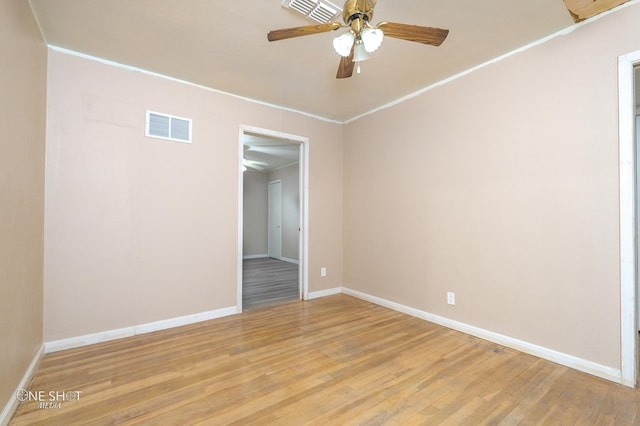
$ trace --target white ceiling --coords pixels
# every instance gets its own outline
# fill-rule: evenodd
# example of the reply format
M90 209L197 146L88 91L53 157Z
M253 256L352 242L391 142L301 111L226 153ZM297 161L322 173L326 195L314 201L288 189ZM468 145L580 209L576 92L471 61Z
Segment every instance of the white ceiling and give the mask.
M332 49L332 40L340 31L268 43L266 35L269 30L312 24L307 19L283 7L280 0L31 0L33 10L48 44L181 79L226 92L342 122L357 116L558 31L574 24L562 0L378 0L373 22L390 21L450 29L449 38L438 48L386 37L381 48L362 64L362 73L349 79L335 80L339 57Z
M299 145L296 143L283 141L279 139L257 134L245 133L243 138L244 150L244 160L257 161L260 168L257 170L249 165L248 170L267 172L291 165L299 163Z

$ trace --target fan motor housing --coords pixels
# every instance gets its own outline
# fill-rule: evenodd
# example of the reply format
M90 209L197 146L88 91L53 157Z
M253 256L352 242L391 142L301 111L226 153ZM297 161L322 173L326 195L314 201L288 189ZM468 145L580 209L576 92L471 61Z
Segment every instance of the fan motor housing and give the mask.
M373 17L373 11L375 6L376 0L347 0L344 5L343 12L343 19L345 24L350 25L353 20L359 18L363 19L366 22L370 22Z

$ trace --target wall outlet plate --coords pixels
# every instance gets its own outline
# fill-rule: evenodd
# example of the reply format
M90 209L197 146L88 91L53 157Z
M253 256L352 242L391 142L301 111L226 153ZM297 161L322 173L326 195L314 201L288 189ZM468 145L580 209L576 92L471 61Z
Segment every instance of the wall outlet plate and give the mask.
M455 293L453 292L447 292L447 303L450 305L455 305Z

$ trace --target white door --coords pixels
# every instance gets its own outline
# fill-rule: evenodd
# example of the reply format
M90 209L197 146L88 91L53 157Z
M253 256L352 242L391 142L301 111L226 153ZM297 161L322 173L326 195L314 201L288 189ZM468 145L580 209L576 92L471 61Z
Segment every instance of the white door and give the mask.
M269 182L268 191L268 256L272 258L280 259L282 257L281 252L281 181L277 181Z

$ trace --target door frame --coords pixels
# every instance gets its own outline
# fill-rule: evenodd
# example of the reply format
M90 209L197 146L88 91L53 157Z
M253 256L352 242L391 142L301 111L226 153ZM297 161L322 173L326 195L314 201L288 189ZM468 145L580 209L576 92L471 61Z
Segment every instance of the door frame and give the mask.
M308 281L308 265L309 217L309 137L301 136L262 128L254 126L241 124L239 128L238 159L237 167L238 173L238 214L237 269L237 312L242 312L242 285L243 245L243 176L244 136L246 132L275 138L299 145L300 199L300 226L298 250L299 254L299 274L298 278L299 286L299 293L302 300L309 300Z
M268 216L267 223L267 254L270 258L271 256L271 239L272 235L271 228L271 184L280 184L280 224L279 228L280 238L280 253L277 259L282 260L282 181L279 179L275 179L277 180L267 182L268 188L267 192L268 196L267 211Z
M635 387L638 373L638 312L637 308L638 300L637 261L637 232L638 212L636 212L636 198L638 194L636 186L636 178L637 166L635 160L636 143L635 138L635 118L634 67L640 64L640 50L618 57L619 118L619 185L620 221L619 225L620 261L621 352L620 383L626 386Z

